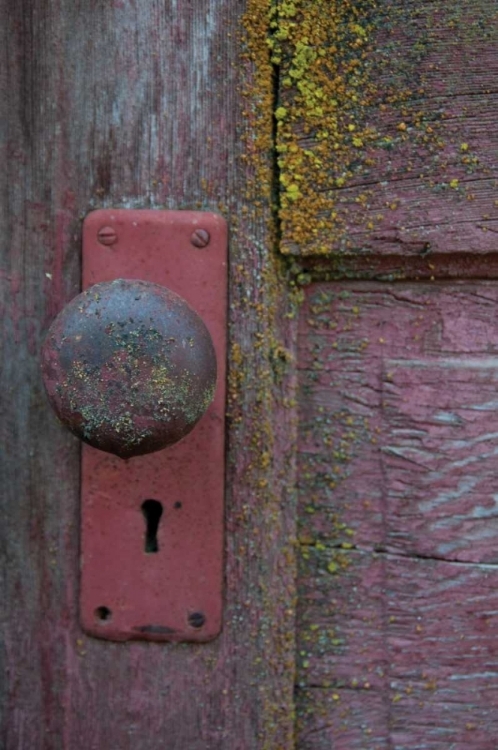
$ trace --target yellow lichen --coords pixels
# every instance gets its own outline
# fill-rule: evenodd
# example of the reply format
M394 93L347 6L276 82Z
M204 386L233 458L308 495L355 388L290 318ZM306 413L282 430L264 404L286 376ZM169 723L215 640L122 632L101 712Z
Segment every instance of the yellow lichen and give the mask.
M403 5L381 5L375 0L292 0L275 0L269 12L269 48L278 90L274 109L277 161L280 177L279 217L281 224L281 252L301 255L341 253L357 250L351 235L351 228L364 234L383 226L384 216L371 210L375 199L373 186L357 194L358 182L389 181L389 164L399 161L393 171L418 172L417 178L424 189L435 190L450 182L443 179L449 163L440 158L441 152L458 150L465 157L469 144L452 145L446 142L447 127L443 129L444 112L422 104L425 94L422 64L434 34L429 15L419 23ZM404 46L405 26L413 35L408 46ZM391 199L387 203L393 209L399 205ZM396 64L393 69L392 54L396 54Z

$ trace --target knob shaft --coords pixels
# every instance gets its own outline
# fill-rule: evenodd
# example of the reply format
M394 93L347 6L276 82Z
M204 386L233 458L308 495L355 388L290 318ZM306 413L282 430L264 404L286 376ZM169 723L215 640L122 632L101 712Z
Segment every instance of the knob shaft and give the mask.
M216 357L211 337L201 318L183 299L169 289L149 282L120 279L97 284L73 299L56 318L49 330L42 349L42 371L49 400L61 422L82 440L97 448L127 458L159 450L181 439L191 431L213 400L216 382Z

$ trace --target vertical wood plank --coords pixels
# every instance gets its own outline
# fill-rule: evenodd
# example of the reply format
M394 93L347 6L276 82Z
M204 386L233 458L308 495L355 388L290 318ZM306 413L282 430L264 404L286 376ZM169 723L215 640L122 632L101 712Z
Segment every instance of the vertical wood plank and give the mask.
M3 341L1 444L2 528L2 653L3 657L1 745L6 748L118 748L216 750L291 747L293 731L293 598L294 594L292 470L292 317L280 267L275 259L272 208L271 107L257 115L258 153L250 151L256 124L251 90L255 77L262 96L273 97L271 73L264 39L266 16L260 13L254 25L264 61L255 69L255 50L243 46L240 37L246 4L220 0L191 3L123 0L113 2L2 0L1 126L3 155L0 277ZM81 218L92 208L108 206L217 209L227 217L231 230L231 355L227 481L226 600L224 630L219 640L202 647L132 643L112 645L83 636L77 613L79 447L56 423L44 398L38 368L39 345L52 317L79 290Z

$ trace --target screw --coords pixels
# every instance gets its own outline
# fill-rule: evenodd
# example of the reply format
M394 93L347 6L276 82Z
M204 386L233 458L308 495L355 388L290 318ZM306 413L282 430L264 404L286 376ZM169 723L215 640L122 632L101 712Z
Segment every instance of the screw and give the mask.
M114 229L109 226L105 226L99 230L97 235L98 241L102 244L106 246L110 246L114 244L117 240L117 235Z
M188 622L191 627L198 629L202 627L205 624L206 618L203 612L194 612L188 615Z
M204 248L209 244L210 240L210 235L208 231L204 229L196 229L193 233L190 238L192 245L198 248Z

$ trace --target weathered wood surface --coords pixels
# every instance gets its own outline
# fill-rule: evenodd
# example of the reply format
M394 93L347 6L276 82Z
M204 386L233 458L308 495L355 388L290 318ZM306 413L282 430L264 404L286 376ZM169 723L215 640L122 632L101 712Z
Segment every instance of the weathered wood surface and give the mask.
M292 485L292 409L281 406L288 393L289 333L293 324L271 252L271 107L258 115L258 154L243 162L254 125L250 99L245 105L244 92L255 70L250 56L240 59L243 4L222 0L202 0L196 3L64 0L3 0L1 6L2 64L0 68L2 191L0 284L2 320L1 507L1 747L6 749L83 750L110 748L228 750L290 747L293 730L293 569L291 545L295 511L286 489ZM226 602L223 634L215 643L199 647L133 643L113 644L86 638L79 627L77 613L79 450L76 441L57 424L42 391L38 362L41 339L53 317L80 288L80 220L91 208L114 206L217 209L227 217L231 230L231 354L227 481ZM258 85L272 99L269 64ZM264 35L255 19L251 26L264 45Z
M338 577L328 574L324 565L329 555L311 555L301 571L300 653L298 684L298 747L303 750L334 747L343 750L418 750L422 747L437 750L445 748L488 750L495 748L498 723L496 622L498 573L495 566L469 565L354 551L346 554L348 569Z
M304 750L333 747L339 750L446 748L494 750L498 731L498 651L496 632L498 612L498 530L496 460L498 445L497 389L498 379L497 283L491 282L431 285L317 284L309 287L302 311L299 338L300 408L299 449L299 538L301 553L298 589L298 746Z
M498 11L495 0L433 0L421 3L410 0L362 0L358 2L337 2L329 0L300 0L280 4L274 21L273 58L279 76L278 139L281 191L282 251L298 255L355 253L415 256L428 253L487 253L495 249L498 226L496 192L498 137L494 124L498 113L497 75Z
M396 264L400 271L433 275L431 255L463 255L468 275L495 273L496 262L476 266L474 258L496 248L496 92L496 5L490 0L448 3L299 1L272 5L264 0L167 3L0 0L4 62L0 67L2 172L0 302L3 321L0 483L2 487L0 744L6 748L253 750L293 748L294 623L293 386L293 333L296 320L274 251L276 178L281 177L282 252L305 255L349 250L408 257L412 266ZM497 729L496 662L493 634L497 591L493 502L493 392L498 344L492 325L497 298L493 284L467 286L357 287L352 300L336 286L313 286L301 318L300 542L301 546L297 696L299 745L303 748L445 748L495 750ZM219 641L203 647L100 643L82 635L77 618L78 542L78 445L57 426L43 396L37 363L41 340L54 314L78 291L81 217L100 206L220 209L231 227L230 297L231 335L229 388L225 629ZM272 160L273 111L278 124L279 165ZM268 32L273 36L273 69L268 56ZM470 416L462 404L471 396L475 408Z

